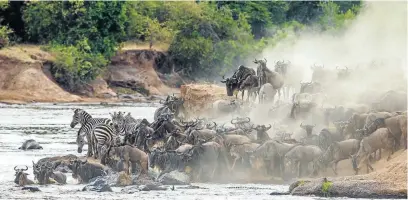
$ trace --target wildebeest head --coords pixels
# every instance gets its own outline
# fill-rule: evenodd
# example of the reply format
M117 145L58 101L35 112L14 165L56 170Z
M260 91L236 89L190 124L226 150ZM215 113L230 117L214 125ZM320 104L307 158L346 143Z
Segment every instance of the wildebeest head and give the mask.
M17 168L17 166L14 167L15 173L15 177L14 182L17 184L19 184L20 177L23 176L27 176L28 174L29 173L24 172L28 170L28 166L25 166L25 168Z
M227 95L229 96L233 96L234 91L238 89L238 80L235 78L229 78L225 79L223 75L223 80L221 82L226 84Z
M41 168L41 164L35 164L34 161L32 161L33 165L33 170L34 178L38 180L38 175L40 174Z
M300 127L306 131L307 135L311 135L314 127L317 125L313 124L315 125L308 125L310 124L306 125L302 125L304 124L302 123L301 122Z
M81 171L81 166L87 163L87 160L83 161L82 161L79 159L74 159L76 160L71 160L68 166L69 169L72 170L72 177L76 179L79 177L80 169Z
M275 64L275 72L280 73L278 74L286 75L287 73L287 71L291 63L290 61L284 62L286 61L277 61Z

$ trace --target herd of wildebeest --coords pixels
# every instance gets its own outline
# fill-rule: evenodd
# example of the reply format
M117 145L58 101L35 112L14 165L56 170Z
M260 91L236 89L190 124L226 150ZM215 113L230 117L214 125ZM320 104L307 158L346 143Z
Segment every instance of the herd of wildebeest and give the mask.
M378 92L351 104L341 104L336 101L331 101L329 90L336 85L336 93L348 96L349 85L343 83L350 82L358 71L346 68L334 70L326 69L322 66L313 66L312 82L300 83L300 91L294 94L290 102L281 101L280 90L284 89L284 95L288 96L288 84L284 84L291 69L290 62L279 61L275 63L275 71L268 69L266 59L253 61L258 65L256 70L241 65L230 78L223 79L229 97L241 90L243 99L236 98L232 100L217 100L211 104L211 115L205 116L189 113L185 107L183 98L170 95L154 113L154 121L150 122L146 119L134 119L130 113L118 112L110 113L111 118L94 118L84 110L75 108L71 128L80 123L76 141L78 153L82 153L83 146L87 143L87 157L93 157L114 171L136 174L140 177L149 176L147 171L158 168L161 173L154 179L158 180L163 175L175 170L188 173L194 181L209 181L231 177L238 170L247 174L258 173L287 180L289 177L316 176L330 166L337 175L337 162L350 159L350 168L357 174L362 163L368 171L374 170L371 164L381 157L381 149L389 152L387 159L400 148L407 148L407 95L405 91L391 89ZM95 177L106 175L101 165L77 158L69 160L68 167L80 182L86 182ZM33 173L40 184L49 184L51 178L60 183L66 183L65 174L55 170L61 162L52 162L41 160L33 164ZM16 183L22 185L34 183L27 178L26 168L16 169ZM255 115L262 115L263 120L271 123L259 124L250 119L248 112L255 112L257 106L263 108ZM375 71L381 68L368 64L367 69ZM295 131L302 131L303 137L293 137ZM258 96L259 102L254 105L250 98ZM364 85L365 78L359 78L360 85ZM244 101L244 90L249 98ZM370 77L369 72L365 71L366 77ZM225 116L230 118L225 122ZM31 141L34 146L36 141ZM224 116L223 120L218 116Z

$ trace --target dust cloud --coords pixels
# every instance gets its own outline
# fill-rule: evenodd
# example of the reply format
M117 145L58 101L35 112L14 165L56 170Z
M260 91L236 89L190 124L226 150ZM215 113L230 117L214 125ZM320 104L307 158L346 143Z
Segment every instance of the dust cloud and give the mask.
M304 68L305 76L301 78L306 81L310 80L312 72L310 68L313 64L323 65L327 68L335 69L336 66L347 66L350 68L354 68L359 65L366 65L375 62L382 62L385 68L398 66L405 69L407 61L406 57L407 53L407 3L402 1L400 2L391 2L369 1L364 3L364 6L355 20L351 21L344 33L339 36L333 36L333 34L313 32L311 31L304 33L294 41L289 37L291 39L279 43L273 48L266 49L261 56L266 58L270 62L280 60L290 60L293 65L299 68Z
M321 82L324 88L323 94L327 95L326 107L337 105L348 105L365 104L369 106L377 98L389 90L394 90L406 92L407 40L407 3L402 1L365 1L361 11L355 19L348 22L346 29L336 33L322 32L314 30L308 30L299 34L289 33L288 37L273 47L266 48L261 55L257 55L256 59L267 58L267 66L272 70L277 60L291 61L291 66L285 81L286 86L294 87L295 91L299 92L301 82L312 81L312 65L324 66L326 70L330 71L330 79ZM267 123L271 121L265 119L265 108L254 110L250 115L258 119L258 123ZM342 69L349 68L350 74L345 80L337 80L337 68ZM318 124L316 131L321 123L315 118L308 121Z

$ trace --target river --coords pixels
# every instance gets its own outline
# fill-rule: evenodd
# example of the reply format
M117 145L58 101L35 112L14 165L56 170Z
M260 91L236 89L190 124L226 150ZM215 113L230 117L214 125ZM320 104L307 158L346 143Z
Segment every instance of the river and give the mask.
M92 104L53 104L35 103L37 104L17 105L12 105L0 104L0 199L132 199L136 198L141 199L213 199L283 199L287 200L294 199L323 199L315 197L275 196L270 196L269 193L274 192L283 192L288 190L288 185L252 184L210 184L192 183L207 189L179 189L176 187L174 191L158 191L140 192L132 194L121 193L121 187L113 187L113 193L82 192L83 185L79 184L72 178L71 174L67 174L67 185L56 185L38 186L41 191L34 193L22 190L14 184L14 166L19 165L28 165L29 178L33 180L32 167L32 161L36 162L43 157L58 156L69 154L73 154L78 156L86 154L86 150L80 154L76 153L75 135L79 125L73 129L69 127L72 117L74 108L81 108L87 111L94 117L110 117L109 112L120 111L131 112L135 118L145 118L150 121L153 121L153 113L157 106L154 104L112 104L108 105ZM26 139L34 139L43 146L43 150L22 151L18 149ZM83 146L86 149L87 145Z

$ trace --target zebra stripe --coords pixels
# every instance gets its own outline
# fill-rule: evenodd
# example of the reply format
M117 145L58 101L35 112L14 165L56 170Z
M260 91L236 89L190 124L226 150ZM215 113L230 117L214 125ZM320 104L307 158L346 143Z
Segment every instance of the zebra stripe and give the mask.
M77 134L77 138L78 152L81 150L82 152L83 141L83 139L81 140L78 138L86 136L88 141L88 156L92 156L92 154L97 155L97 148L91 148L95 146L95 145L93 141L92 133L95 126L99 124L104 124L113 127L113 123L111 119L107 118L93 118L90 114L85 111L81 109L75 109L73 119L71 123L71 127L73 128L76 124L80 123L82 125Z

